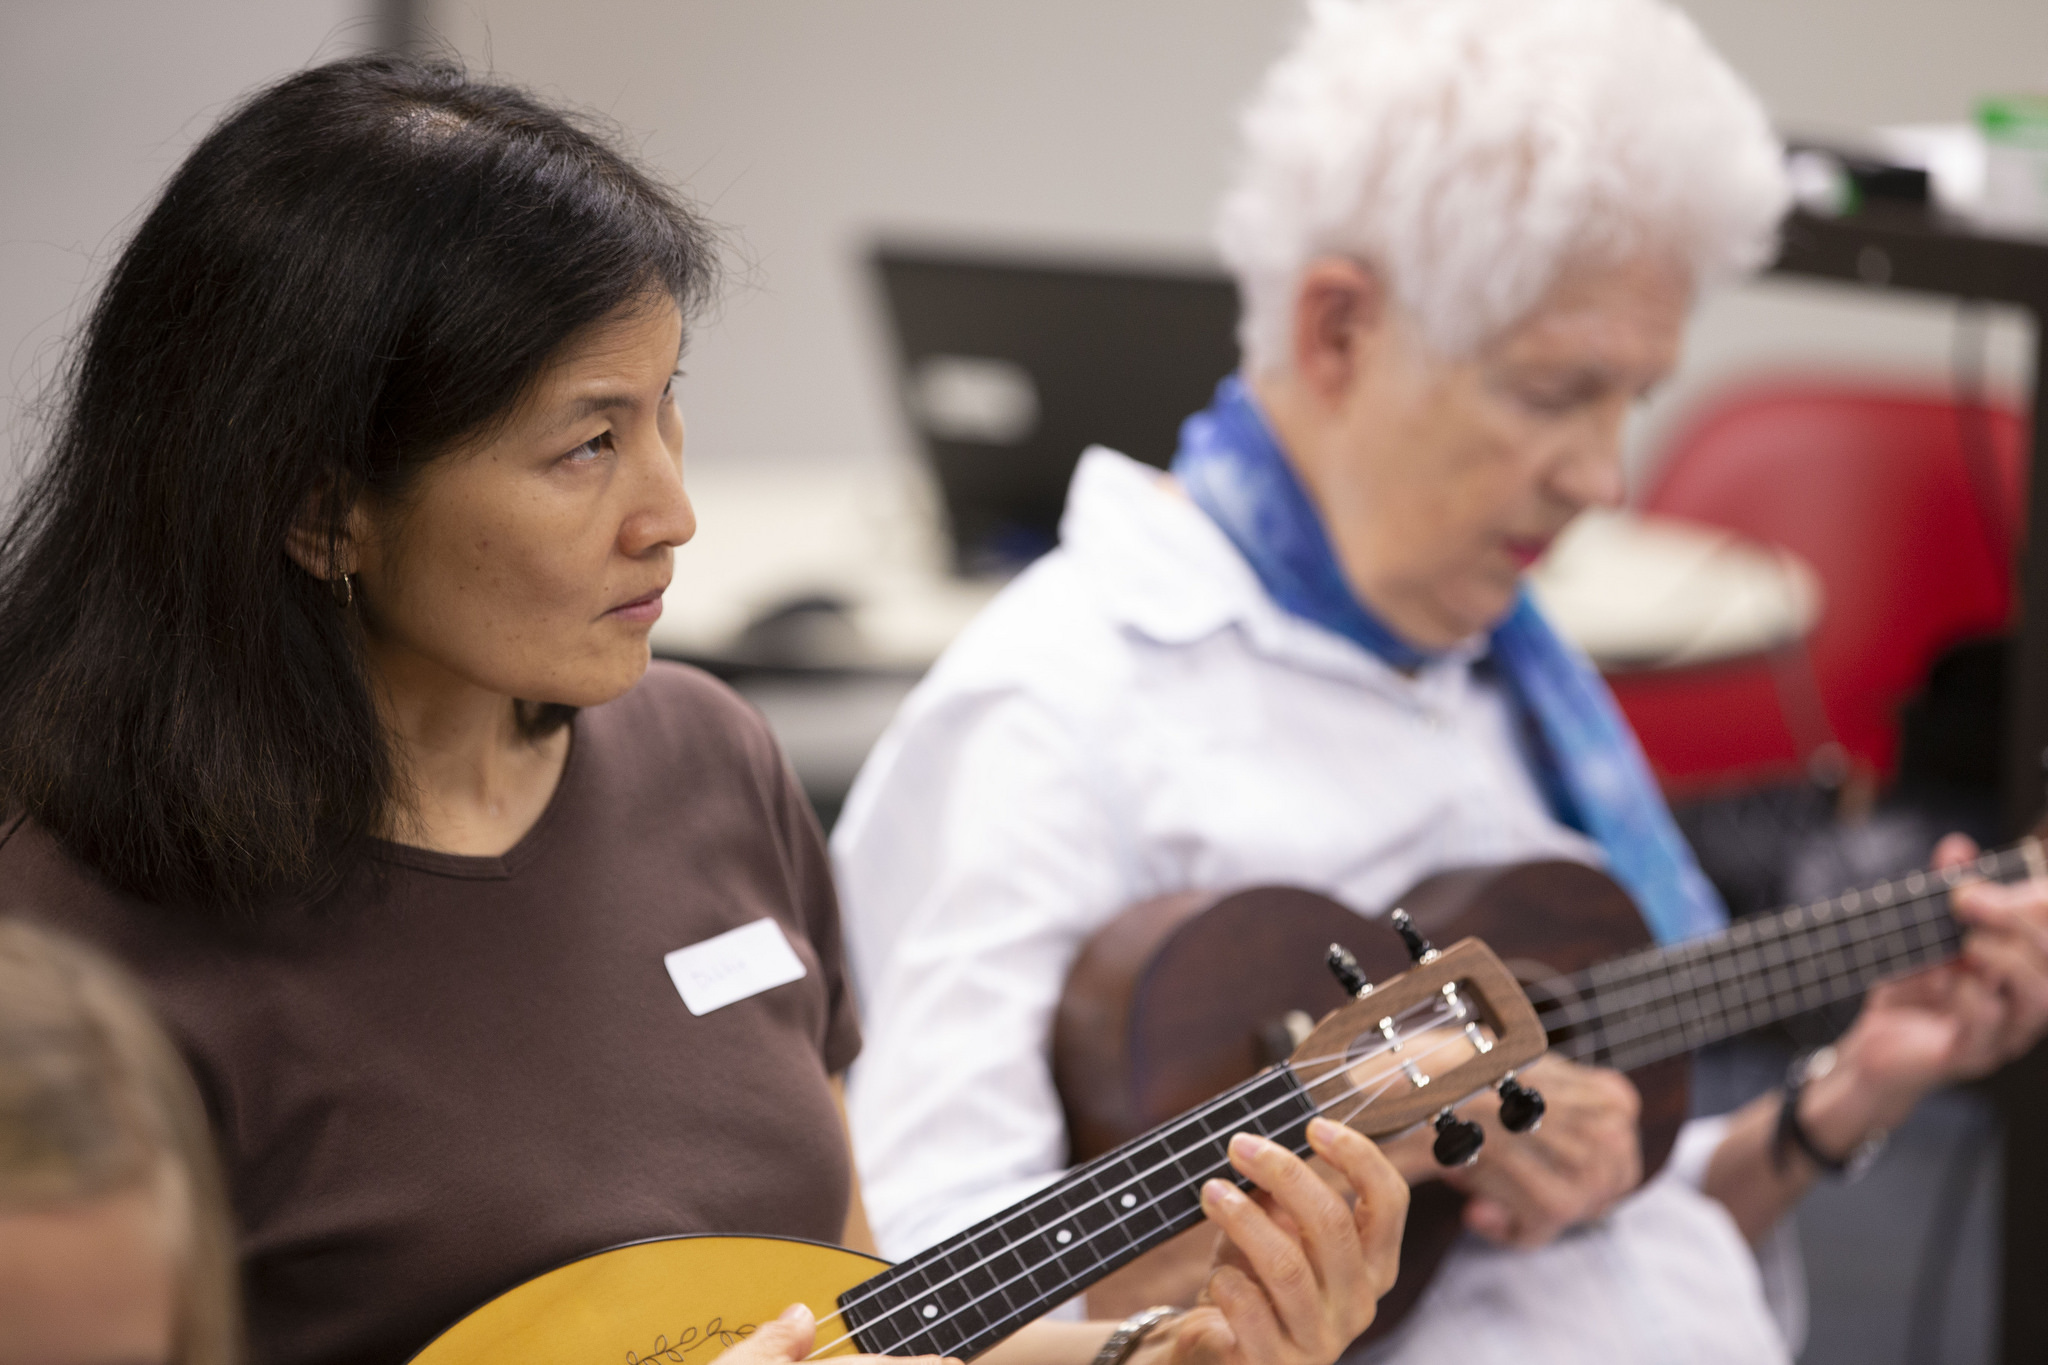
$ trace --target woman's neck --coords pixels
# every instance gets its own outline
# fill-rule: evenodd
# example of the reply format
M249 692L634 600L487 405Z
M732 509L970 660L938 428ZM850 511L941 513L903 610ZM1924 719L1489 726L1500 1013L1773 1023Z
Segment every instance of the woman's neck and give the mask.
M435 851L470 856L498 856L513 847L546 810L566 763L570 735L566 727L536 741L521 730L514 699L450 675L422 661L371 647L371 664L380 715L392 740L401 793L383 834L394 841Z

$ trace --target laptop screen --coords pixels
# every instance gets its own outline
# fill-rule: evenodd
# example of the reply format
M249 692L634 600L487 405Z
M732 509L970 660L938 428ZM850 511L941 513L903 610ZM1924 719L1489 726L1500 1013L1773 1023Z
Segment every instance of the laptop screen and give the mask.
M900 400L941 488L958 570L995 573L1019 567L1053 546L1068 484L1082 449L1100 443L1162 468L1174 452L1181 420L1207 404L1216 382L1237 366L1235 288L1221 272L1025 260L884 245L873 256L896 341Z

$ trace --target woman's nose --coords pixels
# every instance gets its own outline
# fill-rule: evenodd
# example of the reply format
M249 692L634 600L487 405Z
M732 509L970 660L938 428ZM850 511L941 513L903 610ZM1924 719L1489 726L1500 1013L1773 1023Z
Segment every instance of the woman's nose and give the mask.
M1553 495L1576 510L1592 507L1614 507L1621 503L1625 489L1623 473L1621 432L1618 424L1610 428L1603 424L1603 429L1573 444L1561 453L1550 482Z
M632 462L636 472L634 491L635 505L621 526L621 550L630 557L639 557L659 547L675 548L685 544L694 536L697 524L694 509L684 485L680 447L673 453L657 434L650 434Z

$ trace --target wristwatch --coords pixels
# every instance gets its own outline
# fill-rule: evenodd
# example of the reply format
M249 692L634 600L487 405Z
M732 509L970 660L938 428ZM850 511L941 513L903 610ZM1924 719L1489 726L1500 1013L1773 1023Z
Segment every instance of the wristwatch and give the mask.
M1773 1165L1783 1172L1789 1152L1795 1148L1824 1173L1854 1182L1866 1173L1884 1149L1890 1135L1884 1129L1875 1130L1854 1146L1845 1158L1835 1158L1822 1151L1807 1132L1798 1116L1798 1102L1806 1084L1828 1075L1836 1063L1837 1055L1832 1045L1797 1056L1788 1068L1772 1146Z
M1104 1342L1091 1365L1122 1365L1150 1332L1163 1323L1181 1315L1184 1310L1168 1306L1154 1306L1134 1314L1123 1321Z

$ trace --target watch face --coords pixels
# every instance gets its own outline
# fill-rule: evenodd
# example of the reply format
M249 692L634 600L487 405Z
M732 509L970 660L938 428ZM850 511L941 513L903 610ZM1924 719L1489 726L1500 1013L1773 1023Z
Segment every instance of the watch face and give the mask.
M1837 1057L1835 1048L1829 1044L1806 1054L1797 1061L1798 1079L1801 1085L1823 1078L1833 1070Z
M1853 1181L1861 1178L1875 1162L1888 1141L1889 1133L1881 1129L1864 1138L1843 1159L1836 1161L1818 1149L1798 1119L1797 1108L1799 1095L1806 1085L1829 1074L1838 1059L1833 1046L1825 1046L1793 1059L1787 1070L1786 1089L1774 1147L1780 1153L1795 1146L1825 1173Z
M1861 1179L1876 1162L1887 1145L1889 1134L1880 1130L1866 1138L1853 1149L1845 1165L1844 1177L1851 1182Z

